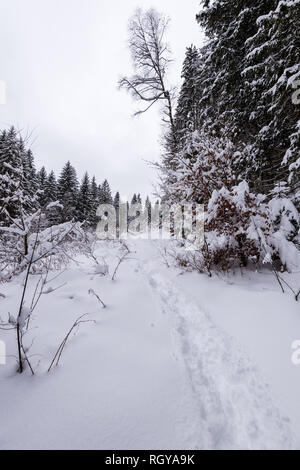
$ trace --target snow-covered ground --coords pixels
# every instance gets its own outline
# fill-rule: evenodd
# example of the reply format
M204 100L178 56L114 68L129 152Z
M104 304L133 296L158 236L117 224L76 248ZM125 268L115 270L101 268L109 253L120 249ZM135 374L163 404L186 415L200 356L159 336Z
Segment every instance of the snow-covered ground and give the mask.
M121 264L114 282L109 275L101 277L92 259L80 256L51 284L53 288L66 282L62 288L43 296L35 312L28 339L35 338L30 353L35 364L40 363L33 378L27 370L23 376L15 373L15 358L7 357L7 365L0 365L0 449L209 449L300 448L300 411L298 405L300 386L300 368L291 363L291 343L300 337L300 306L289 293L282 294L274 277L267 273L224 276L210 278L194 273L183 273L178 269L165 267L156 242L130 241L130 259ZM23 275L1 286L0 308L3 319L7 312L15 313L21 291ZM70 339L63 353L60 365L47 374L46 370L59 344L76 318L85 312L97 323L84 323ZM97 255L101 263L105 257L111 276L117 263L117 245L100 242ZM0 332L0 339L6 342L8 356L15 355L14 332ZM291 282L300 287L300 274L284 275ZM92 289L108 306L103 309L94 294L87 293ZM31 291L37 280L32 278Z

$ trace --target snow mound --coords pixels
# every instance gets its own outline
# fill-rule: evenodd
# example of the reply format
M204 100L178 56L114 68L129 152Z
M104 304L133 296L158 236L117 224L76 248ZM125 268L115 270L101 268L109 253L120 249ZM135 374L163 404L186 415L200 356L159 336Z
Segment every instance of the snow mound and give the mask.
M107 264L96 264L95 269L95 274L99 274L100 275L105 276L109 274L109 269Z

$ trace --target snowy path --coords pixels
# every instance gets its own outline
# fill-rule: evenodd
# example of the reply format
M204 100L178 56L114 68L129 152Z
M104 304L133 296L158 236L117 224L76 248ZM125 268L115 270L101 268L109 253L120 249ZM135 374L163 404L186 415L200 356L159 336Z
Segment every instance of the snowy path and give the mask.
M137 267L139 261L133 260L122 265L116 282L89 275L91 268L90 262L68 271L60 282L68 281L67 287L44 300L39 307L40 311L47 310L47 319L37 321L42 332L42 337L35 346L37 351L41 350L43 340L56 344L71 323L71 319L65 320L61 318L70 310L70 304L76 309L71 318L86 311L95 311L92 317L98 320L98 325L88 325L81 329L78 335L70 341L59 369L49 376L16 377L12 369L7 372L2 368L0 415L0 448L15 448L110 449L167 449L192 448L196 446L195 436L197 425L193 400L185 370L175 356L172 342L170 319L162 314L156 303L148 283ZM108 302L108 308L98 311L97 301L86 294L91 287ZM53 323L62 322L61 333L57 334ZM54 348L48 347L44 352L53 354ZM13 299L8 292L8 305Z
M201 430L200 439L196 440L196 448L215 449L287 449L297 447L296 441L290 429L289 420L281 416L280 412L272 403L267 385L247 356L239 347L232 338L214 324L209 316L194 303L188 299L185 293L179 287L175 279L168 279L168 271L157 267L155 263L144 260L143 265L150 284L158 297L161 305L161 310L172 319L177 332L175 336L188 372L197 408L198 429Z
M229 336L216 327L207 314L191 301L163 266L154 247L144 242L136 242L134 259L122 264L116 283L91 274L91 261L81 260L80 266L74 266L64 274L69 286L40 303L39 309L44 312L44 318L37 321L40 330L36 349L51 357L57 343L57 324L64 333L72 318L80 313L91 312L97 321L97 325L86 325L70 343L65 352L61 367L49 376L42 373L35 377L16 377L11 369L0 368L1 391L0 414L0 448L125 449L291 448L296 446L288 424L271 401L267 387L254 367ZM108 309L100 310L95 299L86 294L90 288L101 294L108 303ZM0 307L14 305L14 285L8 285L7 298Z

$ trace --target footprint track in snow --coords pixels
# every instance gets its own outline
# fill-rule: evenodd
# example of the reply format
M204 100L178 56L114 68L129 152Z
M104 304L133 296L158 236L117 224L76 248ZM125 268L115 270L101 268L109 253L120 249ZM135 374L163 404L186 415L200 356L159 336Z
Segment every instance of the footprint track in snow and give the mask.
M289 420L281 415L277 407L272 403L268 386L253 363L232 337L216 326L206 312L188 299L184 292L180 291L177 286L157 270L152 268L152 262L142 264L141 270L148 280L149 284L158 300L162 312L173 318L176 348L175 356L181 355L187 371L194 397L197 402L199 411L199 421L198 448L227 449L291 449L300 448L290 428Z

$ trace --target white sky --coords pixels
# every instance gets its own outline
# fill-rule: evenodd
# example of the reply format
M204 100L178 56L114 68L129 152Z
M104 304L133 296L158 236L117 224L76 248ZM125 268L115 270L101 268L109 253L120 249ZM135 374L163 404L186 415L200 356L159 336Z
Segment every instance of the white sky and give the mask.
M32 144L38 168L44 164L47 170L53 169L58 175L63 164L69 159L76 169L80 179L86 170L100 182L107 177L114 191L119 190L124 195L139 191L143 195L152 192L152 184L155 180L155 172L145 164L144 160L156 161L159 157L160 118L158 108L138 118L131 118L137 106L125 92L117 90L117 83L120 76L131 72L130 55L126 45L128 20L138 5L144 8L153 6L170 16L171 22L167 37L173 51L174 61L171 70L171 79L174 84L180 85L180 74L186 47L192 43L200 47L203 38L194 17L199 10L199 0L180 1L164 0L0 0L0 40L1 56L0 79L6 82L6 105L0 105L0 128L13 125L26 132L33 132Z

